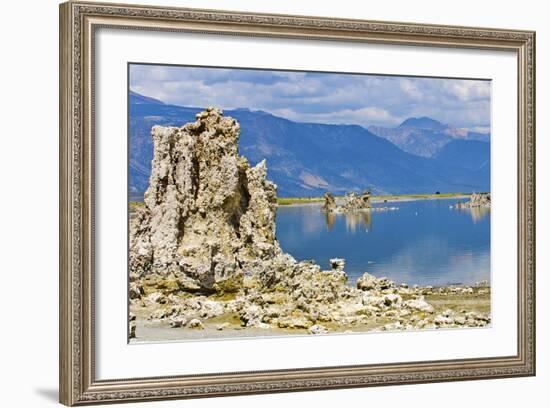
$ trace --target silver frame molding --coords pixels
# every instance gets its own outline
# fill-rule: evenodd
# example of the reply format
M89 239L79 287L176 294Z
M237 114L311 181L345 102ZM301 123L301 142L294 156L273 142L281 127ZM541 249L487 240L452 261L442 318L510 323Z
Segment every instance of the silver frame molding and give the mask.
M526 31L296 16L260 14L223 11L77 2L69 2L60 5L60 328L60 402L69 406L96 403L122 402L297 391L525 376L535 375L535 32ZM346 366L235 373L219 373L181 376L99 380L95 379L94 322L94 90L94 32L99 27L180 32L193 32L248 36L366 42L401 45L417 45L511 51L516 53L518 68L518 232L518 347L516 355L487 358L388 364Z

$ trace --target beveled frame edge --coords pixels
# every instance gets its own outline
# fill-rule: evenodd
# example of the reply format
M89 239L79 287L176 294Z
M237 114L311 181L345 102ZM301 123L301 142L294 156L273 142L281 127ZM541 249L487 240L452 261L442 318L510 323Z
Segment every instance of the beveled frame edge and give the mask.
M526 376L535 375L535 32L528 31L339 19L146 6L136 5L69 2L60 5L60 171L59 312L59 365L60 402L66 405L135 401L343 388L369 386ZM241 373L103 380L94 380L93 273L93 86L93 35L96 27L110 27L255 36L371 42L515 51L518 59L518 355L489 358L338 367L326 367Z

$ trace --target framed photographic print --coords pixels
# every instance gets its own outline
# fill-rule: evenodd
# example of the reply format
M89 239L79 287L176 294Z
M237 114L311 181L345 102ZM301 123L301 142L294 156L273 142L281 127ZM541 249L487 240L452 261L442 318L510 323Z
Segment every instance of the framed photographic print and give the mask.
M136 401L535 375L535 32L462 27L81 2L67 2L60 6L60 398L65 405Z

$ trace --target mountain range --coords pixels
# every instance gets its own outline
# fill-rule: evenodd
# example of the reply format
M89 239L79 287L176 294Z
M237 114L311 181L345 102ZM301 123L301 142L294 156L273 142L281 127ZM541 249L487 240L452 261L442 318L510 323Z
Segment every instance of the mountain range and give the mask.
M490 134L475 132L464 129L456 128L443 124L431 118L425 117L418 118L409 118L402 122L399 126L392 128L377 126L371 126L367 128L370 132L391 142L406 152L423 157L432 157L438 153L446 144L456 140L466 140L486 142L490 142Z
M239 151L253 165L265 158L267 162L268 177L278 185L278 195L282 197L301 196L318 196L328 191L338 194L369 189L376 194L401 194L405 193L490 191L490 146L488 141L474 140L475 136L460 138L449 136L444 143L437 138L450 127L428 118L411 118L396 129L407 129L408 135L401 139L414 139L419 147L425 139L423 150L430 150L430 154L414 154L385 137L375 134L372 130L356 125L341 125L295 122L261 111L252 111L248 109L225 110L225 115L235 118L241 125ZM195 120L195 116L202 108L175 106L131 91L129 97L129 189L132 196L142 195L148 185L153 149L150 132L153 125L179 126ZM420 129L414 138L410 129Z

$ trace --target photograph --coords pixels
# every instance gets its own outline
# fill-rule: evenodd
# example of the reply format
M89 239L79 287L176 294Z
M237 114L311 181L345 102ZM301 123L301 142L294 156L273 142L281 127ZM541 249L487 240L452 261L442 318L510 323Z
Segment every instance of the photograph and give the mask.
M426 400L422 384L434 383L434 401L449 400L448 388L461 381L534 377L537 371L536 287L547 287L536 280L536 38L542 21L529 25L519 9L504 17L489 6L476 5L475 19L469 11L462 17L437 3L428 9L440 11L431 17L426 8L371 5L367 9L336 4L326 8L281 7L221 9L190 5L98 3L76 0L59 4L59 53L58 64L46 64L59 70L58 116L48 112L45 120L59 119L58 189L39 183L35 186L59 194L58 239L38 240L58 247L58 290L39 291L59 294L58 311L59 401L66 406L230 396L236 398L261 395L321 391L342 405L341 388L379 387L380 402L386 401L385 386L406 385L406 405L415 391L423 404ZM492 405L497 394L485 391L456 393ZM12 150L15 168L40 176L20 160L27 147ZM12 219L24 235L37 228L22 228L19 216ZM42 198L18 176L12 180ZM473 405L461 398L452 400L459 406ZM22 131L7 132L12 140Z
M128 342L134 343L429 330L482 330L491 326L491 145L492 80L485 78L459 78L385 75L381 73L329 72L160 64L129 61L127 65L128 165L127 172L128 220Z

